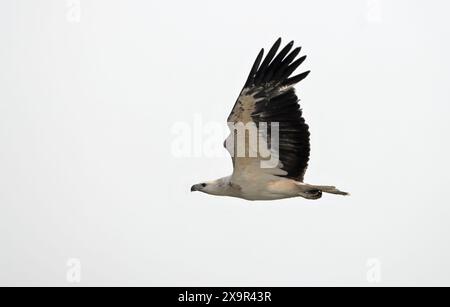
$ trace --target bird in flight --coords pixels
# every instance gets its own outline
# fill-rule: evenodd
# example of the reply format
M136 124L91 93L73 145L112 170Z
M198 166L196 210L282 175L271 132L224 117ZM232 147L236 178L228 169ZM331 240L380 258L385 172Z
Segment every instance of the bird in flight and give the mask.
M304 184L304 175L307 168L310 154L310 135L308 127L303 117L295 90L294 85L304 79L310 71L291 76L301 63L305 60L306 56L298 57L301 47L293 48L294 44L293 40L278 52L281 44L281 37L274 44L263 60L264 48L260 51L251 69L246 82L228 118L228 125L231 131L224 145L232 157L233 167L233 173L229 176L193 185L190 191L198 191L213 195L237 197L249 200L274 200L301 196L307 199L320 199L323 192L341 195L349 194L339 190L333 186Z

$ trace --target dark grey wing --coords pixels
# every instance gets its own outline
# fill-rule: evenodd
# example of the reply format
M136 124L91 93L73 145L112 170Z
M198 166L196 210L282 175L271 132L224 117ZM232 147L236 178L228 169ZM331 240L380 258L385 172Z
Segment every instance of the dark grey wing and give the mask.
M311 71L307 71L291 77L293 73L307 56L296 58L300 52L300 47L291 50L294 44L292 41L277 53L282 39L278 39L262 61L264 50L260 51L253 65L244 87L239 96L231 113L228 118L228 122L235 123L241 122L245 124L250 121L254 122L257 126L264 121L269 128L272 123L279 123L279 146L278 151L281 164L280 168L284 171L282 176L302 181L308 164L310 152L310 135L307 124L302 116L302 111L293 86L305 78ZM239 158L233 158L235 173L239 163ZM248 163L245 159L241 158L244 169ZM270 129L266 139L271 140Z

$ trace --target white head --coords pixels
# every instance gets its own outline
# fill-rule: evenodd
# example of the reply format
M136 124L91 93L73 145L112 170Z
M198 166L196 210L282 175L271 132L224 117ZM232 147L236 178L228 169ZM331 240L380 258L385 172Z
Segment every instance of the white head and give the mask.
M230 178L226 177L225 178L221 178L216 180L205 182L193 185L191 188L191 192L195 191L199 191L205 193L213 195L229 195L231 191L231 187L229 183L229 179Z

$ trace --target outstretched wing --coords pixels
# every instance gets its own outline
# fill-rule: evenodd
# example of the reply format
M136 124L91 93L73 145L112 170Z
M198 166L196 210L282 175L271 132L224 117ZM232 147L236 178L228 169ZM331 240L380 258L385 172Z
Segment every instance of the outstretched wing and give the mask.
M233 177L247 180L251 180L261 176L280 176L302 181L308 164L310 149L308 126L303 118L296 94L293 86L308 75L309 71L291 77L296 68L305 60L306 56L296 58L300 52L300 47L291 50L294 43L290 42L277 54L282 39L278 39L269 51L263 61L264 48L260 51L252 67L246 82L228 118L231 133L225 144L232 157L234 166ZM251 133L246 133L245 144L240 144L235 127L240 125L256 126L259 138L257 147L252 146ZM270 157L261 154L262 148L268 148L270 152ZM239 146L244 147L245 155L239 154L238 150ZM271 165L266 161L273 161L277 162Z

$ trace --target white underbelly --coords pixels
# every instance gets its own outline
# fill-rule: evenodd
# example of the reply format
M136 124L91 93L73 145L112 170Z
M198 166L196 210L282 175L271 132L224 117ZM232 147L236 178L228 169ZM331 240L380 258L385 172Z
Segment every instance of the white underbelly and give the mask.
M266 181L268 182L248 182L240 185L241 189L241 197L245 199L252 200L271 200L287 198L298 196L298 184L294 180L282 178L281 179Z

